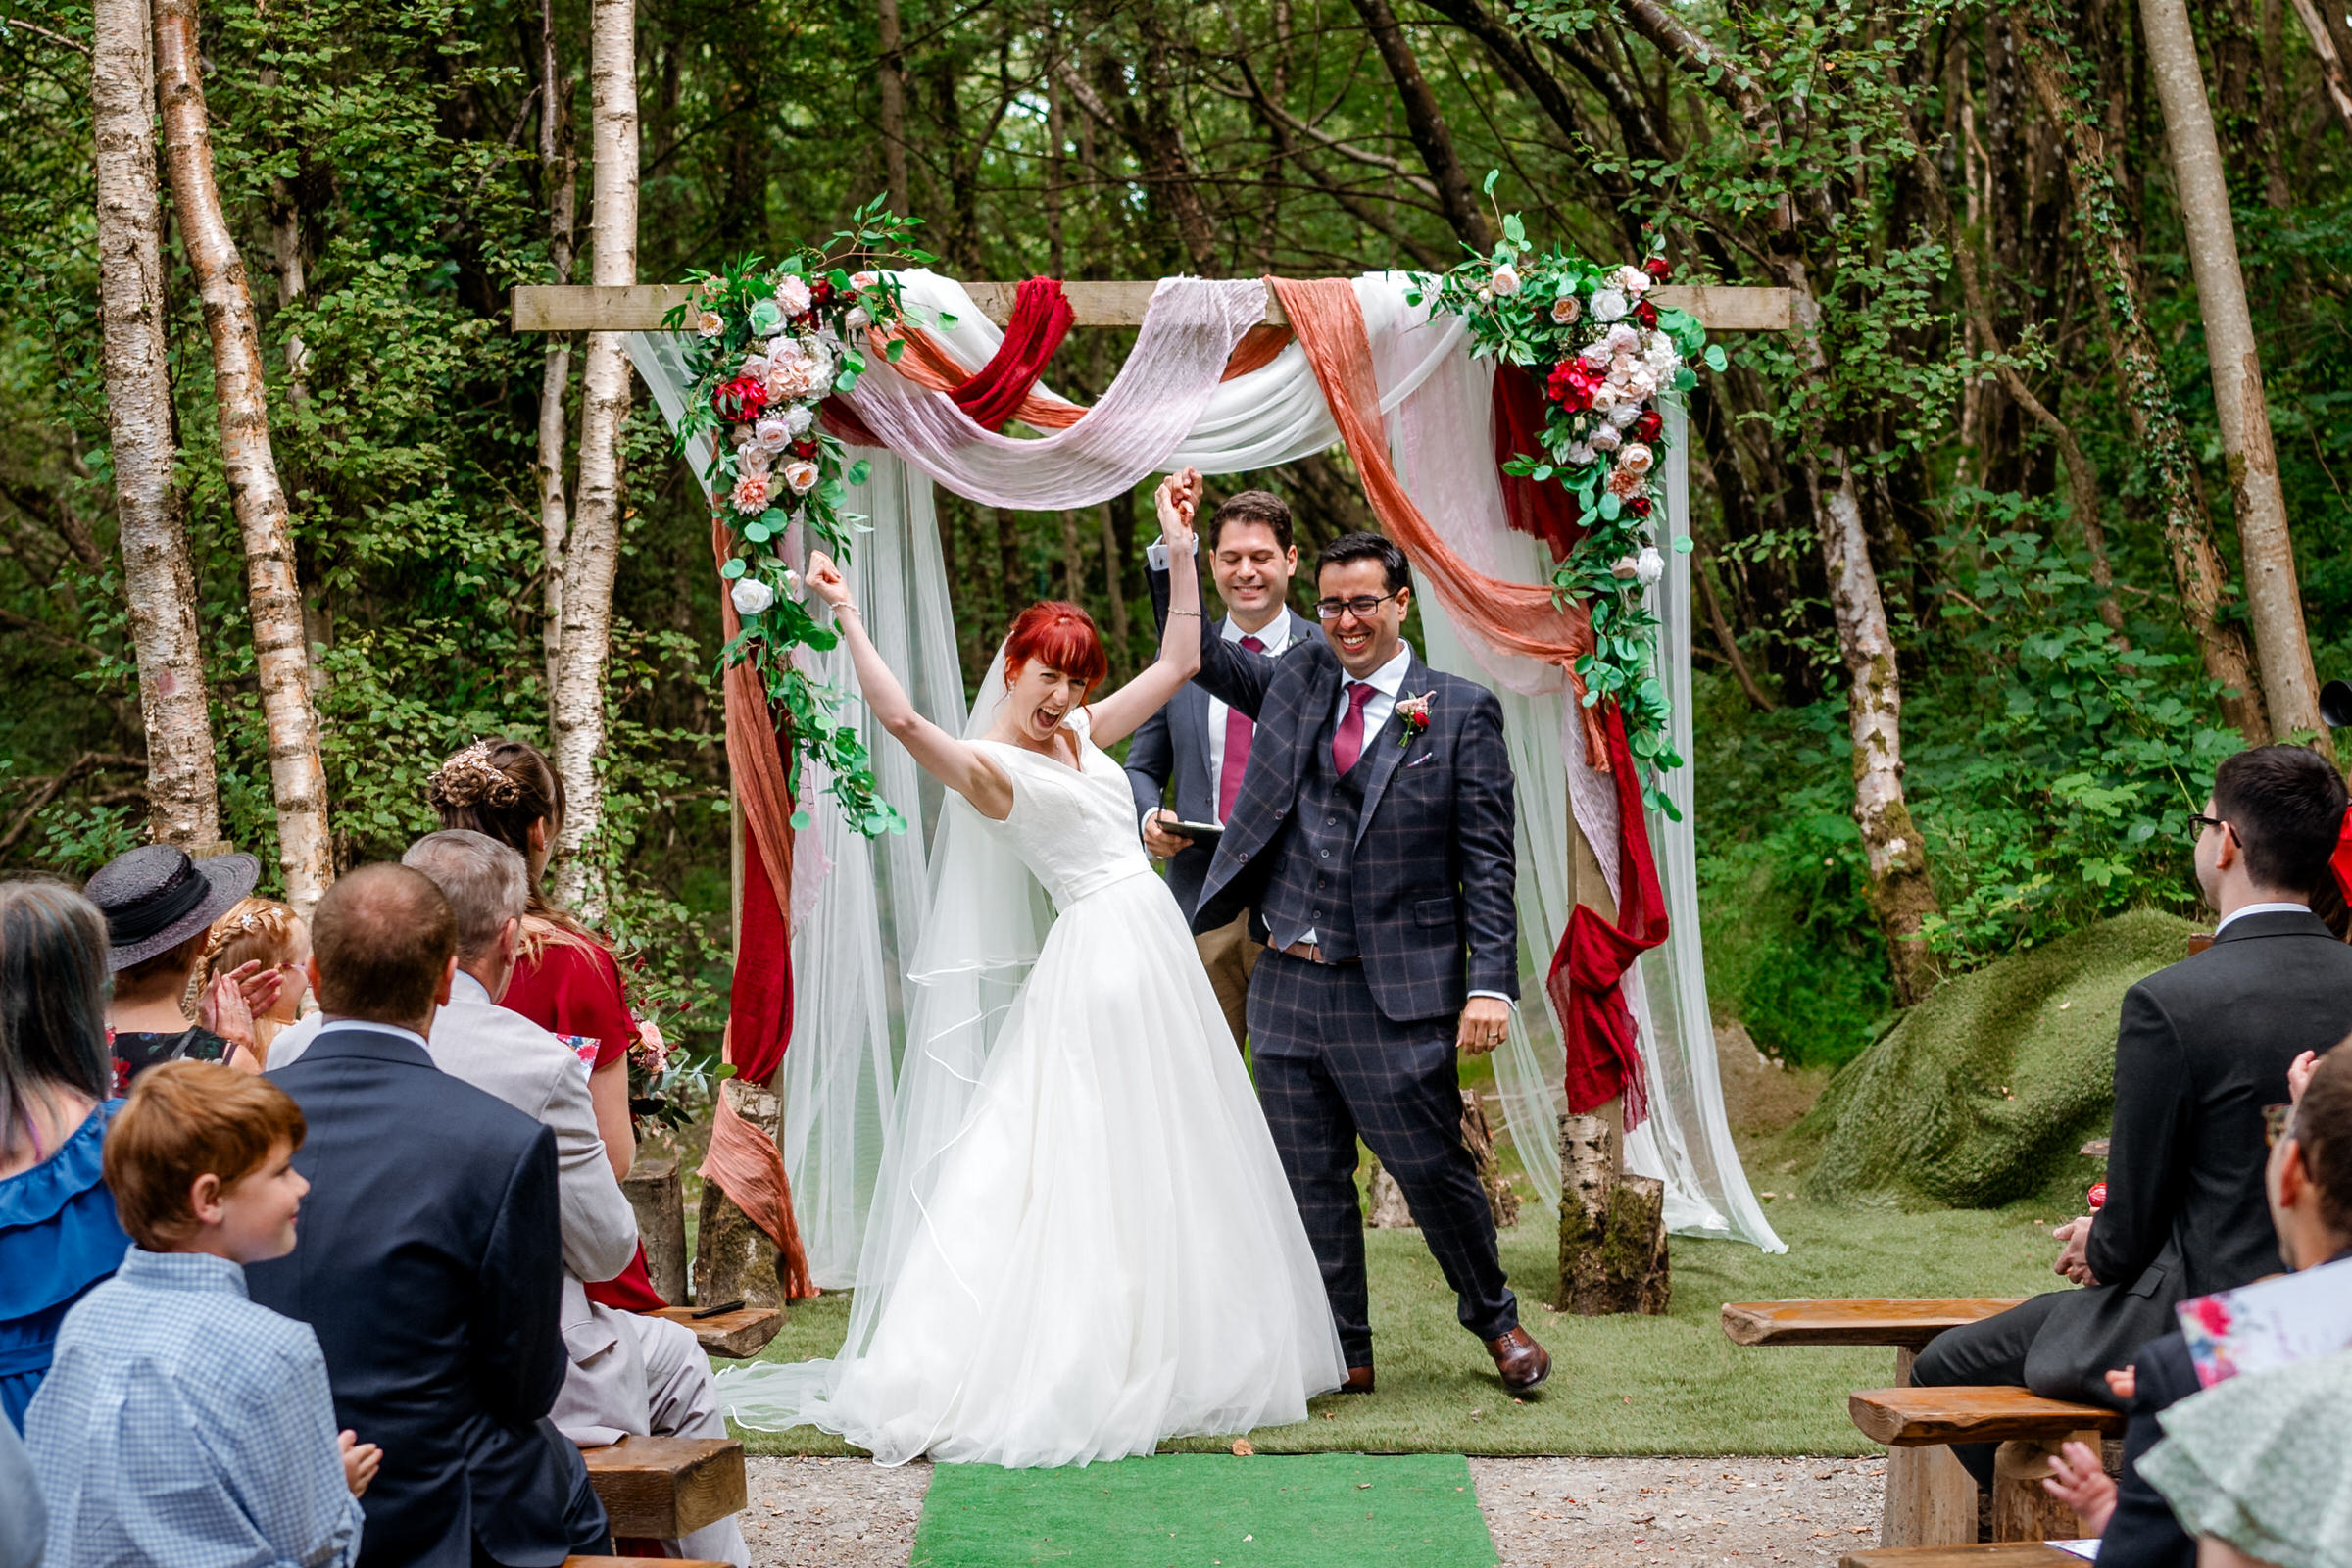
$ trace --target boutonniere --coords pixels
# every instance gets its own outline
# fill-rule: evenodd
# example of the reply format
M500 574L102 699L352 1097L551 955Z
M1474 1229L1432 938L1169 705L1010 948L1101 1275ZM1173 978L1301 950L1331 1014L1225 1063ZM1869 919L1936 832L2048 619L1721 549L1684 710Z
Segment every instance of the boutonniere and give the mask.
M1401 698L1396 702L1394 712L1400 725L1399 744L1406 746L1428 730L1430 722L1430 705L1435 690L1413 697Z

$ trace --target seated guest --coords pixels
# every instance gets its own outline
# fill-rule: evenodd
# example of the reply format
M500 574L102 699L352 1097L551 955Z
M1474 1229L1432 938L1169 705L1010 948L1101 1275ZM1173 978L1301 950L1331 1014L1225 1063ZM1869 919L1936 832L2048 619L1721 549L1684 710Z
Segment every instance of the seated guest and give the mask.
M298 1250L246 1271L253 1300L312 1325L324 1354L338 1420L383 1446L383 1467L365 1500L367 1523L359 1563L458 1568L483 1562L533 1568L606 1550L610 1535L577 1451L548 1420L568 1366L559 1324L563 1270L558 1164L552 1133L497 1099L437 1069L423 1044L437 1008L450 998L456 959L456 920L432 881L406 867L372 864L339 879L314 911L309 978L325 1018L304 1057L272 1076L304 1111L309 1135L294 1164L311 1186Z
M257 1073L262 1065L253 1028L253 1013L274 1005L278 983L258 966L210 986L198 1000L198 1016L191 1021L182 1003L215 921L249 895L259 875L259 861L251 855L225 855L198 860L172 845L141 845L111 861L90 877L82 892L107 918L114 985L107 1008L119 1092L154 1062L170 1059L223 1060Z
M301 1017L301 1005L309 991L305 967L311 955L308 926L289 906L272 900L249 897L239 902L213 924L194 978L201 997L217 990L222 979L272 973L278 982L274 1003L252 1012L255 1043L265 1057L277 1035Z
M2196 1541L2198 1568L2337 1568L2352 1561L2352 1348L2241 1375L2194 1394L2163 1414L2164 1439L2142 1460L2143 1472Z
M634 1211L621 1192L599 1138L586 1066L557 1037L497 1003L514 967L529 884L523 857L496 839L465 829L430 833L409 849L402 863L430 877L449 902L457 923L459 965L448 1004L436 1012L426 1047L436 1065L530 1115L555 1133L559 1156L564 1264L563 1328L571 1365L552 1419L580 1446L606 1446L631 1434L721 1438L727 1436L707 1358L692 1331L679 1323L606 1307L589 1300L582 1283L617 1275L635 1253L638 1236ZM749 1564L748 1548L732 1516L694 1532L678 1544L687 1558ZM272 1071L301 1056L317 1033L317 1023L307 1020L280 1036L270 1056Z
M2088 1533L2103 1537L2098 1560L2106 1568L2195 1568L2198 1546L2139 1466L2162 1435L2164 1412L2201 1391L2184 1336L2177 1330L2140 1348L2129 1372L2109 1374L2110 1387L2130 1401L2121 1482L2109 1481L2088 1446L2069 1443L2054 1464L2058 1475L2044 1486L2076 1509ZM2290 1268L2300 1271L2352 1256L2352 1052L2337 1050L2316 1062L2298 1061L2308 1079L2290 1078L2297 1088L2292 1117L2272 1151L2265 1172L2266 1192L2279 1250Z
M26 1409L48 1367L59 1327L73 1303L117 1270L129 1244L103 1180L102 1146L114 1110L103 1022L108 934L100 911L67 886L0 882L0 1407L12 1432L21 1430Z
M2347 810L2345 782L2326 759L2304 747L2274 745L2244 751L2222 763L2199 825L2194 858L2200 891L2220 916L2212 948L2146 978L2126 994L2119 1024L2106 1203L2099 1213L2059 1228L2066 1247L2055 1268L2085 1289L2045 1294L2006 1312L1942 1333L1918 1356L1913 1375L1919 1385L2021 1385L2046 1396L2118 1404L2103 1375L2129 1362L2135 1348L2172 1327L2172 1307L2180 1299L2249 1283L2281 1267L2264 1202L2264 1106L2288 1101L2287 1067L2304 1052L2325 1052L2352 1028L2352 948L2336 939L2307 906L2328 869ZM1991 1482L1991 1445L1954 1448L1982 1486Z
M291 1163L305 1134L302 1113L275 1085L213 1063L163 1062L140 1078L106 1138L105 1176L133 1243L118 1274L86 1295L65 1318L53 1369L29 1408L25 1435L48 1508L47 1562L54 1568L124 1564L352 1564L359 1554L363 1515L360 1499L381 1457L336 1425L325 1366L313 1332L247 1299L244 1265L283 1256L296 1247L296 1219L307 1185Z

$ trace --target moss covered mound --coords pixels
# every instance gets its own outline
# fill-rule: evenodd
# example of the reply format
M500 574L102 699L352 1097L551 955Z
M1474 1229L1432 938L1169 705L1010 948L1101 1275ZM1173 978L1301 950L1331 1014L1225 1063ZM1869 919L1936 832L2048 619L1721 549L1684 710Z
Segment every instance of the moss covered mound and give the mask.
M2078 1152L2083 1140L2104 1136L2111 1111L2115 1037L2123 996L2135 981L2185 956L2190 921L2143 910L2111 919L1945 983L1839 1073L1795 1132L1801 1141L1819 1145L1805 1190L1816 1199L1897 1198L1963 1207L1992 1207L2041 1194L2090 1171Z

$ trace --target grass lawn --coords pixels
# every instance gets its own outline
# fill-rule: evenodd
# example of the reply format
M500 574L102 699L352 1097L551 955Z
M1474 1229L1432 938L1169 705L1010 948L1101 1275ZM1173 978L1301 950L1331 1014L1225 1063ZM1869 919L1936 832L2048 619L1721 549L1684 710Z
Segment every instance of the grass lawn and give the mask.
M1673 1239L1673 1310L1667 1318L1557 1316L1542 1304L1556 1286L1556 1236L1535 1210L1503 1236L1503 1259L1521 1298L1525 1324L1554 1354L1553 1377L1537 1398L1518 1404L1502 1394L1483 1349L1453 1320L1454 1303L1416 1231L1368 1233L1379 1394L1316 1398L1307 1422L1250 1434L1260 1452L1358 1451L1580 1455L1848 1453L1879 1451L1850 1426L1846 1395L1891 1382L1892 1350L1878 1348L1740 1349L1722 1337L1717 1312L1725 1300L1808 1297L2026 1295L2055 1286L2047 1228L2061 1216L2046 1205L1984 1211L1821 1205L1783 1196L1767 1211L1790 1251L1772 1257L1742 1244ZM800 1304L761 1359L794 1360L832 1354L846 1327L849 1301L845 1295ZM860 1451L809 1427L778 1434L743 1433L752 1454L841 1454ZM1222 1441L1169 1443L1169 1451L1224 1447Z

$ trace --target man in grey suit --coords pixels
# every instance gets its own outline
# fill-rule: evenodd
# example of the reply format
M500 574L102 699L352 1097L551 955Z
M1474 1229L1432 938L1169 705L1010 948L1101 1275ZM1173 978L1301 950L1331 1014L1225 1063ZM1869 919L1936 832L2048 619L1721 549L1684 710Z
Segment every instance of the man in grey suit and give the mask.
M1125 762L1149 852L1167 862L1167 882L1189 921L1196 910L1214 849L1174 828L1178 821L1222 824L1230 811L1250 756L1255 720L1190 683L1134 734ZM1288 608L1288 594L1298 563L1291 513L1282 499L1262 490L1247 490L1226 499L1201 531L1213 580L1228 613L1208 627L1209 635L1272 658L1317 634L1314 623ZM1244 1040L1250 978L1263 947L1250 937L1248 910L1195 939L1237 1046ZM1165 808L1172 782L1175 808Z
M549 1419L580 1447L607 1446L630 1435L726 1437L708 1359L691 1330L675 1322L602 1306L587 1299L585 1282L611 1279L628 1267L639 1238L634 1211L619 1187L598 1130L584 1066L556 1036L497 1003L512 973L528 885L526 865L514 849L478 832L446 829L416 841L402 859L439 886L457 920L459 952L450 1000L435 1015L425 1048L436 1068L507 1102L549 1128L556 1137L564 1272L559 1322L570 1365ZM748 1547L732 1515L691 1533L677 1544L689 1559L749 1565ZM273 1070L300 1056L318 1031L316 1015L280 1035L270 1051Z

